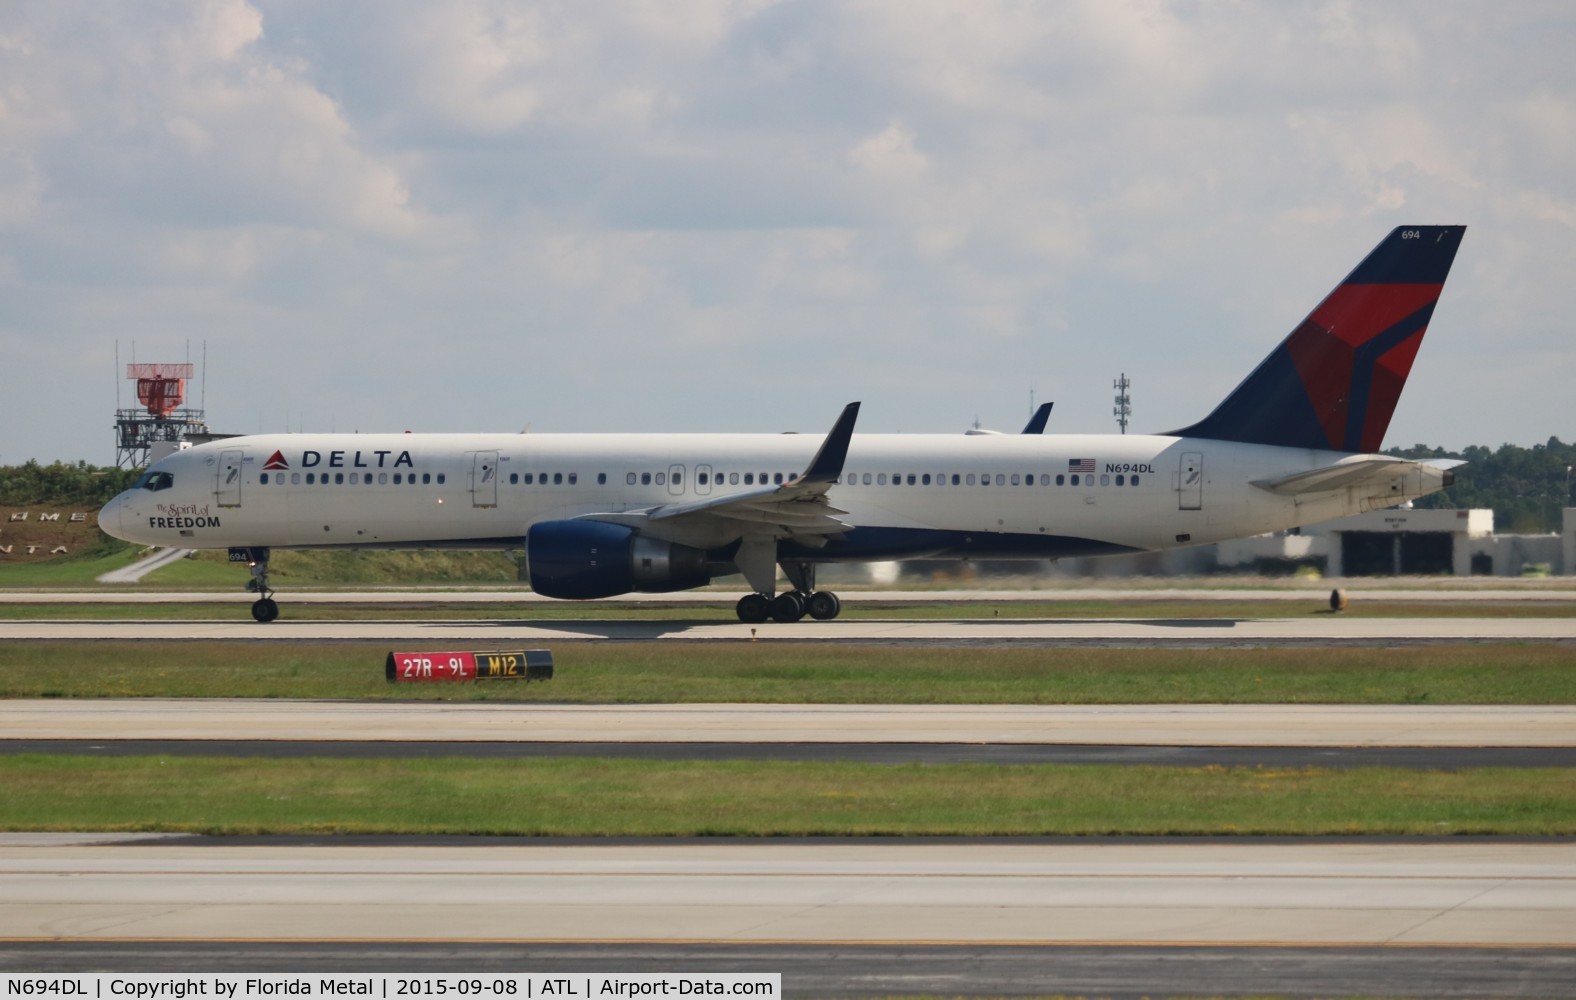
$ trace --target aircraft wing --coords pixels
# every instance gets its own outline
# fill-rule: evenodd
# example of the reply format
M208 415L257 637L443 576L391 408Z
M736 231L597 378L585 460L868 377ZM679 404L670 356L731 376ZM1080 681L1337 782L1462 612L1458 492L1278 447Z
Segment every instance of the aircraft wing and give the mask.
M686 527L704 524L732 536L769 532L780 537L795 537L815 544L814 537L839 533L851 527L839 518L847 512L831 506L825 495L841 474L861 403L852 401L845 408L803 474L783 484L677 504L665 505L621 515L583 515L591 519L631 523L631 514L647 522L686 522Z
M1411 476L1449 486L1454 478L1449 470L1466 463L1456 460L1433 460L1422 462L1392 457L1368 456L1339 462L1331 465L1295 473L1275 479L1254 481L1251 485L1278 495L1295 496L1327 492L1352 487L1374 490L1389 489Z

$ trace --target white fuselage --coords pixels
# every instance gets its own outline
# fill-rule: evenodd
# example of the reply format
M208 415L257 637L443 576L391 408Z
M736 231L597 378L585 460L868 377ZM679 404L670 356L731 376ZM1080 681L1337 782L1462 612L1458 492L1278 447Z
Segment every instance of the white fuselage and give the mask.
M408 547L518 548L532 524L596 515L619 515L728 495L791 479L803 471L823 439L817 434L283 434L241 437L204 444L166 457L149 470L157 487L130 489L106 505L99 518L104 531L128 541L185 548ZM1251 485L1351 458L1341 453L1152 435L855 435L840 477L825 498L852 530L803 555L812 562L938 555L1043 558L1048 556L1171 548L1284 529L1391 505L1437 490L1437 482L1366 492L1353 488L1291 498ZM655 521L642 530L654 536L703 548L728 544L715 528Z

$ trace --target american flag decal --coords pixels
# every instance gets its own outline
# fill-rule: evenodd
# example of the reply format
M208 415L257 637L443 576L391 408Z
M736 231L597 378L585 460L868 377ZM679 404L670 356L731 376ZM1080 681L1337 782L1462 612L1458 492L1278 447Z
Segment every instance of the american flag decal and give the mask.
M1067 472L1072 473L1095 473L1096 463L1094 459L1081 458L1069 460Z

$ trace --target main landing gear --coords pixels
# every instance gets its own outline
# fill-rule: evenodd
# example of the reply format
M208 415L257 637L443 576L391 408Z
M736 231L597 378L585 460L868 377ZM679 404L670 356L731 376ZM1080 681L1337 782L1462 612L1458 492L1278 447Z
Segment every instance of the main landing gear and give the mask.
M272 597L273 592L268 583L268 570L269 550L265 548L254 548L242 550L231 550L231 561L236 561L238 552L243 553L242 558L246 559L252 577L247 584L247 590L260 595L251 608L252 615L258 623L267 623L276 620L279 615L279 607Z
M796 562L783 562L783 569L794 589L773 596L760 592L745 595L737 603L736 612L740 620L747 623L760 623L769 619L781 623L797 622L807 614L814 619L824 621L836 618L841 610L841 601L834 592L815 590L815 564Z
M806 614L817 620L830 620L837 617L841 609L841 601L835 593L828 591L818 591L807 593L800 591L787 591L771 597L763 593L747 594L739 600L736 606L736 613L742 622L754 624L764 622L769 619L781 623L800 621Z

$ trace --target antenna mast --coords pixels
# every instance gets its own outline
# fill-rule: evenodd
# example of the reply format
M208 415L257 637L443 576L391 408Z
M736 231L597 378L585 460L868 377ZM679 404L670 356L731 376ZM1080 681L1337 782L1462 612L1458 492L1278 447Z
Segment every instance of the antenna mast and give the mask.
M1128 391L1131 384L1124 371L1118 379L1113 381L1113 388L1117 390L1117 394L1114 399L1115 405L1113 413L1116 417L1122 434L1125 434L1131 413L1131 398Z

